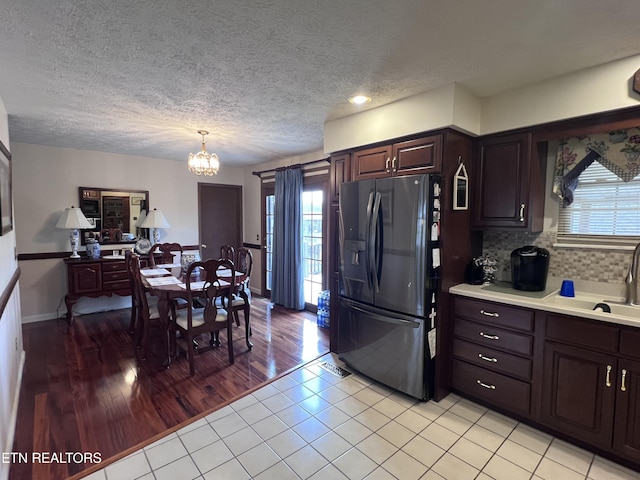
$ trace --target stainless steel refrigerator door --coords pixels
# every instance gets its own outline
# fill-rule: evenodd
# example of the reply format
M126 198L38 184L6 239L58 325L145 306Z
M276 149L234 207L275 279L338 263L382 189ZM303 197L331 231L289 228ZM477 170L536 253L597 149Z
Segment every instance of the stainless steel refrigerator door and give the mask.
M341 298L339 327L340 357L350 367L381 383L419 399L425 400L431 397L430 381L426 376L430 363L427 353L425 320L402 315L398 315Z
M374 212L377 217L378 229L375 238L376 261L374 266L379 284L379 291L375 296L374 306L422 317L426 315L426 299L425 284L428 280L427 260L429 255L427 231L429 200L429 175L388 178L377 180L376 185L380 198L379 212Z
M356 182L345 183L340 186L340 260L341 264L340 287L340 295L367 303L373 303L374 295L371 273L369 266L369 253L368 242L370 227L370 215L375 197L375 179Z

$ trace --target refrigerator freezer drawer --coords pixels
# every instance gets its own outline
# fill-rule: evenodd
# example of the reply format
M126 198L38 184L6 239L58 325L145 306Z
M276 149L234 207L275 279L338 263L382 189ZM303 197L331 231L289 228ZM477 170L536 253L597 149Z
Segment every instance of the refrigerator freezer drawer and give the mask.
M390 387L422 400L431 398L432 387L430 387L432 372L426 341L426 324L424 319L404 316L341 298L339 327L340 357L347 365L365 375Z

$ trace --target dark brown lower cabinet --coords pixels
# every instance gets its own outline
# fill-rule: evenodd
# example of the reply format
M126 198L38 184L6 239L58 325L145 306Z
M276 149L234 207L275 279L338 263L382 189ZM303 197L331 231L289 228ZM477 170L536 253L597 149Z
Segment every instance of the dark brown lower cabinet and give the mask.
M614 450L624 457L640 464L640 362L625 360L620 360L616 385L616 415L613 444Z
M544 381L542 392L541 422L557 430L599 447L610 448L613 428L615 393L615 373L617 369L617 360L614 356L580 348L555 343L547 341L544 352Z
M640 347L640 328L602 321L462 297L453 297L453 334L450 385L453 390L476 401L544 429L567 440L572 440L586 448L593 447L594 451L640 471Z

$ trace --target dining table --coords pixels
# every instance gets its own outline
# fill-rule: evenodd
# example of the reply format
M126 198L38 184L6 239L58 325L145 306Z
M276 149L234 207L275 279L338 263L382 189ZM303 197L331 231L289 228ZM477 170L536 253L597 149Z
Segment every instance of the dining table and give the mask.
M163 366L168 368L176 354L175 328L171 316L171 307L180 299L187 300L186 278L183 266L179 264L163 264L140 269L142 283L149 294L158 298L157 306L160 322L166 333L165 348ZM244 272L236 271L232 282L231 269L220 269L217 273L222 291L226 293L226 288L233 288L233 294L238 294L239 289L247 279ZM206 273L196 268L190 279L192 298L202 298L206 295L203 289L206 279ZM247 346L250 350L253 346L250 340L251 329L249 315L245 315L245 337ZM148 337L149 325L143 325L142 349L145 356L148 345ZM186 308L193 308L189 304ZM231 317L228 321L233 321Z

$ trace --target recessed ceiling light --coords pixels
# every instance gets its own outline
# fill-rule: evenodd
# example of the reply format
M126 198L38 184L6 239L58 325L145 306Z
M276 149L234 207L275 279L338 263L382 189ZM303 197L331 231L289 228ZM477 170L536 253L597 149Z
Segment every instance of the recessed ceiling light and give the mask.
M351 103L357 105L361 105L366 103L371 102L371 98L367 96L361 95L357 95L352 97L351 97L347 100Z

